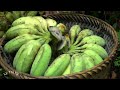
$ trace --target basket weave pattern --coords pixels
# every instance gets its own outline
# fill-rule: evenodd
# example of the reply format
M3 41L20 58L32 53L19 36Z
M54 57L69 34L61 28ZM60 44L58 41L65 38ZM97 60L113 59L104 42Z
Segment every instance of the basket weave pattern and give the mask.
M47 17L55 19L58 23L60 22L65 24L68 28L68 30L69 30L71 26L75 24L79 24L82 29L87 28L88 28L94 31L95 34L100 36L104 38L105 39L107 43L105 47L103 48L105 48L109 55L104 61L92 68L88 70L86 70L82 72L77 73L65 76L48 77L44 77L42 76L38 77L34 77L28 74L24 73L18 72L11 66L6 61L6 60L9 61L9 58L8 60L4 57L4 53L1 49L0 59L0 63L3 68L12 76L15 78L20 79L106 79L110 77L110 72L112 63L115 58L118 46L118 38L116 33L113 27L100 19L87 15L79 14L55 14L51 15L44 16L42 17ZM4 41L4 37L2 40L1 38L1 44L3 43L2 41Z

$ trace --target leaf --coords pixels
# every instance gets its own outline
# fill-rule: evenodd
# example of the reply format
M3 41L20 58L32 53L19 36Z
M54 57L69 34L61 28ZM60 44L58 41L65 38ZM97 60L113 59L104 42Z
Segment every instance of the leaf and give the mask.
M120 29L118 32L117 30L118 40L120 43Z
M117 23L114 23L113 25L113 29L114 27L116 30L117 26Z

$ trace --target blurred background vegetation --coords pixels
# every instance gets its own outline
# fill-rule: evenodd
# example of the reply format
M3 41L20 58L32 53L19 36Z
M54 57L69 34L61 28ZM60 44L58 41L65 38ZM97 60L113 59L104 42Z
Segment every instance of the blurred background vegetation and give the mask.
M96 17L105 21L111 25L112 26L113 26L116 31L117 32L119 41L120 41L120 11L38 11L38 14L41 15L53 14L58 13L78 13L82 14L89 15ZM118 54L116 60L114 60L114 71L117 75L116 79L117 78L120 78L120 53L119 55L120 51L120 47L118 50ZM7 79L12 78L10 77L9 77L7 73L0 67L0 78ZM2 14L1 12L0 14Z

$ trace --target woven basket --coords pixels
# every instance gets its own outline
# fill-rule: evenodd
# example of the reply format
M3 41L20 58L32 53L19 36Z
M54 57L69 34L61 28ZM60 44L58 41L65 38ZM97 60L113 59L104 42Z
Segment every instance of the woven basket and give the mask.
M82 72L77 73L65 76L48 77L40 76L41 77L36 77L32 76L29 74L24 73L20 72L18 72L13 68L9 59L9 55L6 55L3 49L2 45L4 42L4 37L0 39L1 43L1 45L0 50L1 48L0 55L0 63L3 68L13 77L17 79L108 79L110 76L110 74L112 63L116 55L117 50L118 46L118 38L116 32L112 26L105 22L99 19L88 15L78 14L51 14L53 15L42 16L45 18L47 17L55 19L57 22L61 22L65 24L68 28L68 31L70 27L75 24L79 24L80 25L82 29L87 28L88 28L94 31L95 34L100 36L104 38L107 42L105 48L107 51L109 55L110 56L105 59L99 64L88 70L86 70Z

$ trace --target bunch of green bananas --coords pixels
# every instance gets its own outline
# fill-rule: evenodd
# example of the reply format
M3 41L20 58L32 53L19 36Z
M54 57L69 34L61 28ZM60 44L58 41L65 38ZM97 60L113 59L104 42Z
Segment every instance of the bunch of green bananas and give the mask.
M2 38L2 37L5 33L7 29L8 29L10 24L4 14L4 12L0 12L0 38Z
M62 54L55 58L48 68L47 69L44 75L45 76L58 76L72 74L76 73L93 68L96 65L100 64L104 59L108 57L108 54L104 47L105 47L106 42L103 38L99 36L94 34L93 30L87 29L89 28L81 30L80 25L74 25L70 28L69 33L61 34L63 35L62 42L57 46L60 46L56 49L60 52L62 52ZM62 28L64 32L65 30L66 32L66 28ZM59 30L61 31L60 28Z
M73 25L70 29L69 31L70 41L69 49L64 53L69 54L71 55L71 59L69 64L67 68L64 72L63 75L71 74L83 71L89 69L90 69L96 65L100 64L107 56L108 58L108 54L104 47L105 47L106 42L103 38L99 36L94 34L93 30L91 30L87 28L88 29L83 29L83 31L80 27L80 25ZM63 50L64 52L64 49Z
M101 63L108 55L107 51L104 49L105 43L106 45L105 39L97 35L95 35L93 31L89 29L85 29L81 30L80 25L73 25L69 30L68 27L63 23L59 23L53 19L47 18L46 19L41 16L25 16L19 18L15 20L5 34L7 42L5 43L4 48L5 52L10 54L14 53L13 66L18 72L21 72L28 73L33 76L58 76L71 74L83 71L91 68Z
M38 11L6 11L4 12L6 19L7 17L8 21L12 23L13 21L21 17L28 16L36 16L38 13Z
M36 11L1 11L0 14L0 38L3 36L10 26L13 21L21 17L28 16L35 16L40 12Z

